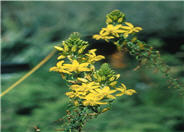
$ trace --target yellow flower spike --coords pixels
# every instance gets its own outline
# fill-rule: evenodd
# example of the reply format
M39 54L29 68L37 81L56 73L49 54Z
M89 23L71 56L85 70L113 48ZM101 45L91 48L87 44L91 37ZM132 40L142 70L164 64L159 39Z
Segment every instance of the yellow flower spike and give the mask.
M109 84L109 85L113 87L117 84L117 81L114 81Z
M55 49L59 51L63 51L63 48L62 48L58 46L54 46Z
M57 60L64 59L66 57L64 55L60 55L57 59Z

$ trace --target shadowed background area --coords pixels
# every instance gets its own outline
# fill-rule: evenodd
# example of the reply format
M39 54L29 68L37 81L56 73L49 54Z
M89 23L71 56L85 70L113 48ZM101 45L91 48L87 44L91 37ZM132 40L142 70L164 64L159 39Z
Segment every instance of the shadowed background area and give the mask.
M183 114L184 108L183 95L180 95L178 89L169 88L168 81L159 73L153 69L144 68L134 71L132 70L139 64L133 57L125 53L117 53L115 47L111 44L101 41L92 40L91 36L99 31L105 24L105 15L115 9L119 9L125 13L127 21L143 28L139 35L139 39L143 40L157 49L161 51L161 54L166 63L172 67L171 71L174 77L178 78L182 82L184 82L184 13L184 2L81 2L32 2L2 2L2 9L1 38L2 42L1 46L2 56L1 54L2 71L1 78L3 91L7 88L32 68L51 52L55 44L58 44L69 36L73 32L80 32L82 39L90 42L90 48L98 48L98 53L107 56L105 62L110 63L116 72L121 74L120 80L125 83L128 88L136 89L137 94L130 97L123 96L114 103L112 110L105 113L97 118L90 121L84 128L83 132L176 132L180 132L184 131L184 118ZM67 98L64 93L69 90L65 83L57 73L48 72L49 68L56 64L56 54L52 59L22 83L6 95L2 97L2 131L7 132L30 132L34 131L34 126L38 126L44 132L50 132L59 127L60 121L59 119L64 115L67 108ZM97 67L101 64L100 62Z

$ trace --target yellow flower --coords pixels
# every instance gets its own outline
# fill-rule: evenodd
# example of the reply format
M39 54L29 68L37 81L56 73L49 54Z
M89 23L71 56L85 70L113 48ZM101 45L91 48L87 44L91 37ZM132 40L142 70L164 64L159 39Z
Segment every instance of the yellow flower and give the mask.
M99 31L99 35L93 35L93 38L97 40L102 39L106 40L107 42L109 39L113 39L115 35L115 37L120 37L119 34L124 33L127 31L123 29L121 29L122 25L120 24L113 26L115 25L109 24L108 24L106 28L102 28L100 32Z
M125 31L123 36L125 37L123 38L127 38L129 34L133 34L132 33L141 31L143 29L140 27L134 27L134 25L128 22L126 22L124 23L128 26L121 26L122 30L123 28L124 30Z
M92 92L95 93L96 93L103 96L104 97L106 97L111 99L115 99L116 98L112 95L111 94L116 92L116 90L109 90L111 89L107 86L106 85L103 89L99 89L101 88L95 90L95 91Z
M102 28L101 32L100 30L100 35L102 35L102 34L107 36L108 35L112 34L113 35L117 37L119 37L119 33L124 33L125 31L119 28L123 25L121 25L119 24L115 26L111 24L109 24L109 26L108 24L106 28Z
M85 55L89 56L88 57L88 62L90 63L94 63L92 62L98 61L102 59L105 59L105 57L101 55L97 55L96 57L96 53L95 53L97 49L96 49L89 50L89 53Z
M65 69L62 64L65 62L63 61L59 61L56 65L56 66L50 68L50 71L54 71L62 73L72 74L68 71L66 70Z
M73 96L78 97L82 99L88 94L90 93L90 91L94 90L100 87L99 83L91 82L89 83L82 83L82 85L76 85L78 84L74 85L71 85L71 88L74 93L75 91L75 95Z
M107 104L107 102L100 102L101 98L102 99L104 98L100 95L92 93L89 93L88 95L83 98L84 99L86 100L83 101L83 105L86 106L91 106L100 105Z
M89 82L91 83L82 83L82 85L71 85L71 89L77 92L80 92L78 91L82 92L86 92L96 89L100 87L99 83L93 82Z
M117 96L121 96L125 94L128 95L134 95L132 94L136 93L136 91L132 89L128 89L128 91L126 87L123 83L121 85L123 86L121 88L117 88L115 89L121 92L121 93L115 95Z
M74 60L73 59L72 64L64 64L63 66L67 71L71 72L75 71L73 72L81 72L86 71L90 71L90 70L87 66L90 64L88 63L84 63L78 64L80 63L76 60Z

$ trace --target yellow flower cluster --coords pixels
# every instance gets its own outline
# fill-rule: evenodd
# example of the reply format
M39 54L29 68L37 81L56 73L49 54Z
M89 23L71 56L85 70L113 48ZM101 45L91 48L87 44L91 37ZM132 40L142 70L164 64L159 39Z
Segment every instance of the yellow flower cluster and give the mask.
M59 52L60 55L57 59L59 60L56 65L56 66L50 68L50 72L51 71L59 72L62 76L69 83L70 91L65 93L72 101L76 106L80 105L87 106L92 106L109 104L111 102L116 99L117 96L120 96L125 94L127 95L131 95L136 92L132 89L127 90L125 85L123 84L122 83L121 87L116 87L117 83L116 79L117 80L120 76L119 74L116 75L110 68L107 64L103 64L99 70L95 70L94 63L103 59L105 59L105 57L101 55L96 55L96 49L92 49L90 50L86 53L84 53L84 51L88 45L85 41L80 40L79 36L75 32L70 38L63 42L61 47L59 46L55 46L55 47ZM114 35L118 36L119 29L117 28L114 32L112 27L111 26L112 30L108 29L104 29L103 33L110 32Z
M65 62L64 61L60 61L56 64L57 65L51 68L50 67L50 71L54 71L58 72L63 73L71 74L71 72L78 72L76 73L86 71L90 71L90 68L86 67L90 64L88 63L84 63L78 64L80 63L76 60L72 60L72 64L67 64L61 65Z
M110 39L119 38L120 36L124 36L122 37L127 38L129 34L133 34L133 33L141 31L143 29L140 27L134 27L134 25L128 22L125 22L126 25L118 24L116 25L108 24L106 28L102 28L100 32L98 33L100 34L93 35L93 38L97 40L102 39L106 40L107 42Z
M56 66L50 68L50 71L53 71L61 73L71 74L73 72L78 73L86 71L89 71L93 70L94 66L93 68L92 62L93 63L97 61L101 61L99 60L105 59L105 57L101 55L96 55L96 49L91 49L93 50L89 50L89 52L85 54L82 58L82 60L87 61L83 63L79 63L77 59L73 60L71 56L72 55L68 55L67 57L63 55L61 55L56 59L61 60L57 62ZM71 64L63 64L64 62L65 61L60 59L65 59L63 58L68 58L71 62ZM59 47L60 46L55 46L55 48L59 51L63 51L63 48ZM79 58L80 60L80 57Z
M89 106L87 105L93 106L97 105L108 104L109 100L106 99L110 99L112 100L116 99L116 96L121 96L125 94L128 95L133 95L131 94L136 93L136 91L132 89L127 90L125 85L122 82L122 87L116 88L112 90L111 90L109 86L102 86L98 83L94 82L90 82L86 83L82 83L81 85L71 85L70 88L72 90L71 92L67 92L66 95L71 98L74 98L75 102L77 102L78 105L79 103L79 98L80 100L84 106Z

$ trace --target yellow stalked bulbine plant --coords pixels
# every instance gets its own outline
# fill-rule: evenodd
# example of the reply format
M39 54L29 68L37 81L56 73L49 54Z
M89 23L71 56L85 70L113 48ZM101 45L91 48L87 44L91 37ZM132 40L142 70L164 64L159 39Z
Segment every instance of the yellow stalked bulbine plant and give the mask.
M60 73L63 79L65 79L69 87L69 91L64 94L69 97L70 101L70 107L67 111L67 115L63 119L64 121L62 130L66 132L72 132L76 131L80 132L85 123L90 119L96 117L100 114L109 110L111 105L116 98L123 95L132 95L137 92L132 89L127 89L123 82L119 87L117 79L121 76L115 73L109 66L107 63L102 64L100 68L98 69L95 68L95 63L101 60L106 58L101 55L96 55L96 49L92 49L88 51L85 51L88 46L88 42L81 40L78 33L72 33L68 39L62 42L61 46L54 46L59 52L58 61L56 65L49 70L54 71ZM102 39L108 42L110 42L116 45L119 51L128 51L132 55L136 57L140 64L136 69L145 64L161 71L166 77L170 83L170 85L174 87L179 88L183 91L181 86L176 79L173 79L169 71L169 67L164 63L160 57L159 51L154 50L154 48L137 39L136 33L140 32L143 29L140 27L136 27L131 23L126 21L124 13L123 13L118 10L115 10L106 15L106 22L107 26L101 29L98 34L93 35L93 38L97 40Z
M125 14L118 10L115 10L106 15L106 22L107 26L106 27L101 29L98 34L93 35L93 38L97 40L102 39L108 42L112 43L116 45L118 50L123 52L127 52L131 55L135 56L136 58L140 63L140 65L135 68L135 70L139 68L144 65L149 66L152 68L154 68L164 74L166 78L170 84L168 85L171 87L178 88L179 92L183 94L184 94L184 87L176 80L178 79L174 79L169 71L169 66L164 63L160 56L160 55L159 51L154 50L153 47L150 46L144 42L137 39L136 33L140 32L143 29L140 27L136 27L131 23L126 21L125 16ZM132 92L126 91L128 92L124 92L124 90L117 88L121 91L123 91L123 93L117 95L121 95L125 93L129 94L130 96ZM124 89L126 89L124 85Z
M56 66L50 68L50 72L51 71L59 72L66 81L69 87L69 91L64 94L69 97L70 101L70 107L68 111L67 110L67 114L64 118L64 124L62 124L63 128L62 130L66 132L72 132L76 131L80 132L85 123L90 119L96 117L100 114L110 109L112 103L118 96L127 95L131 95L137 92L132 89L127 89L125 85L117 86L117 81L121 74L115 74L115 72L111 69L107 63L101 65L100 69L95 69L95 62L96 62L106 58L101 55L96 55L96 49L92 49L87 52L84 52L88 46L88 42L81 40L78 33L72 33L68 39L62 42L61 46L54 46L59 52L58 61ZM121 33L122 31L117 27L110 26L109 29L104 29L103 35L113 35L118 36L118 33ZM110 37L106 37L106 39L110 39Z

